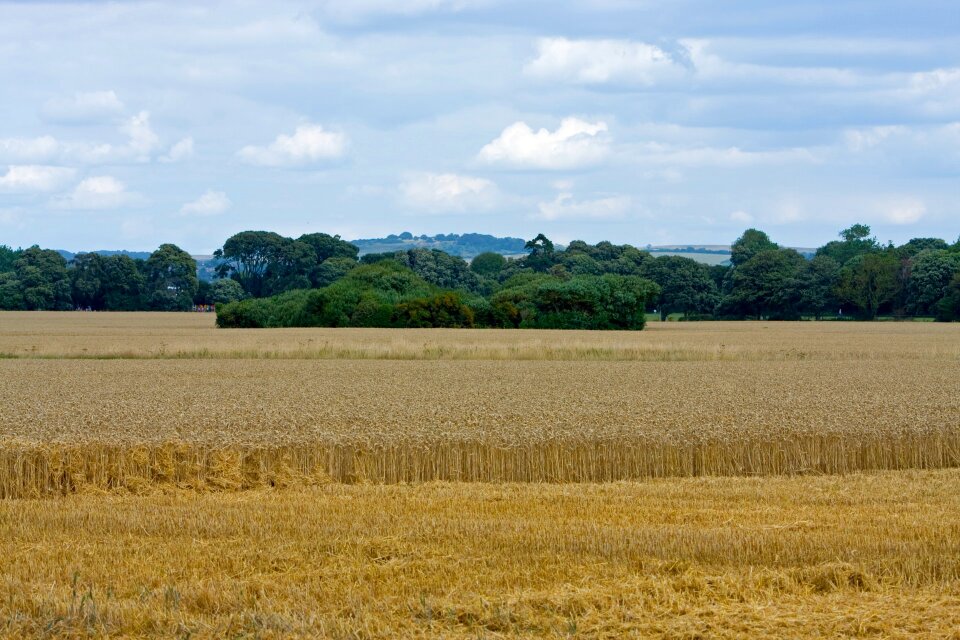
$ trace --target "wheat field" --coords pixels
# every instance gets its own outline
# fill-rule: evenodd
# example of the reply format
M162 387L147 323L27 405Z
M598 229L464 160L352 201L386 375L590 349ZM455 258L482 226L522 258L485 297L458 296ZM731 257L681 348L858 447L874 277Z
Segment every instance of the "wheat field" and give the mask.
M320 487L209 494L182 490L139 497L86 494L59 500L0 500L0 637L374 638L624 638L808 638L957 638L960 627L960 472L951 471L889 472L868 475L753 478L694 478L596 484L429 483L415 486L330 484Z
M0 329L0 637L700 637L960 637L960 326L917 323L654 323L640 333L455 330L216 330L211 316L199 314L1 313Z
M657 323L640 333L420 330L215 330L210 316L198 314L8 314L0 319L0 396L5 410L0 428L0 497L33 497L74 492L84 487L141 492L159 484L200 488L241 488L323 482L420 482L438 480L510 482L591 482L677 476L824 473L953 467L960 463L960 332L953 325L818 323Z

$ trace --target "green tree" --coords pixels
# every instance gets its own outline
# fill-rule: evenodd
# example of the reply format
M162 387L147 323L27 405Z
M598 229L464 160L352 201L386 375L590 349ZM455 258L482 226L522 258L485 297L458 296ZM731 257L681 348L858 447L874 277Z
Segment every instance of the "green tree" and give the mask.
M898 253L905 258L912 258L924 250L948 250L949 246L944 240L936 238L914 238L903 245L897 248Z
M359 264L355 259L340 257L333 257L325 260L313 270L311 277L314 286L320 288L328 286L346 275Z
M911 312L918 315L928 315L935 314L939 302L944 296L955 274L960 271L960 255L946 250L936 250L926 249L917 254L912 263L908 287L908 307Z
M839 266L835 260L826 255L816 255L808 262L800 277L800 306L803 312L813 314L818 321L824 313L836 308L837 303L834 294L838 278Z
M334 236L322 233L306 234L295 240L272 232L260 231L243 231L229 238L214 256L221 261L216 273L220 278L230 277L238 281L249 295L255 297L267 296L290 290L329 285L333 276L346 272L342 265L345 261L356 263L359 248ZM324 263L334 260L338 262L330 268L323 268Z
M474 326L474 313L464 302L459 293L448 291L425 298L417 298L402 302L396 306L391 318L391 325L400 327L423 328L441 327L448 328L469 328Z
M272 295L289 290L309 288L313 285L310 280L310 273L316 265L316 253L313 247L306 243L284 238L277 251L267 273L264 295Z
M592 245L580 240L573 240L564 251L554 253L554 262L561 264L573 275L600 275L605 273L624 275L641 275L643 271L643 266L647 261L652 259L649 253L628 245L615 245L609 242L605 241Z
M258 231L244 231L228 238L223 247L215 252L214 256L222 261L217 270L219 277L231 277L237 280L248 294L254 297L260 297L268 294L266 283L272 269L276 270L276 265L282 260L281 255L285 242L290 240L274 232Z
M860 254L851 259L839 272L839 280L836 293L841 302L853 305L864 319L874 319L883 305L891 301L896 293L898 281L899 259L891 252Z
M13 271L0 272L0 310L23 310L26 308L21 291L20 283Z
M220 304L233 302L241 300L245 297L245 293L241 285L237 281L227 278L215 280L211 285L210 290L210 301L214 304Z
M14 264L19 257L21 250L14 250L5 245L0 245L0 273L12 272L14 269Z
M565 251L559 256L560 264L570 273L574 275L601 275L604 271L605 265L594 258L587 252L572 251Z
M543 272L547 271L554 263L554 255L555 251L553 242L548 239L543 233L539 233L533 240L526 242L525 247L530 253L523 259L524 265L536 271Z
M90 308L101 311L104 307L104 283L103 258L95 253L80 253L75 256L71 263L69 271L71 283L71 293L74 306L82 308Z
M792 248L761 251L731 270L731 290L724 300L722 306L725 314L754 316L758 318L787 319L799 318L800 310L800 275L807 261Z
M359 249L354 245L342 240L339 235L331 236L324 233L314 233L301 235L297 240L312 247L315 253L315 263L320 264L327 260L336 258L347 259L357 262Z
M571 329L642 329L645 323L645 308L659 293L658 285L644 278L611 274L600 276L576 276L563 280L548 275L527 273L513 278L505 284L503 289L492 296L490 302L491 324L505 327Z
M485 252L474 257L470 264L470 269L475 273L483 277L488 277L493 278L497 277L507 264L506 258L501 254L493 252Z
M960 273L955 274L945 291L944 295L937 305L937 320L942 321L960 321Z
M777 249L778 245L770 240L769 236L765 233L756 229L750 229L746 230L733 244L731 248L731 262L735 267L745 263L755 256L760 253Z
M310 283L313 287L325 287L342 277L358 264L358 255L359 249L354 245L342 240L339 235L333 236L323 233L304 234L296 240L311 247L314 251L314 263L308 267L308 275Z
M126 311L142 309L144 305L141 295L144 285L144 277L137 265L136 261L126 255L120 254L104 256L93 253L80 253L75 256L69 268L73 306L97 310Z
M832 258L842 267L851 260L861 255L880 251L881 247L875 238L869 238L871 231L869 226L861 224L856 224L838 233L842 240L830 242L817 250L816 255L824 255Z
M196 273L196 262L189 254L173 244L164 244L151 254L145 264L145 272L149 306L153 309L165 311L183 311L192 309L193 300L198 288L198 279Z
M691 259L679 256L661 256L645 262L643 275L657 284L660 288L660 293L655 303L662 319L675 312L686 314L712 314L719 301L718 287L710 276L710 268Z
M102 262L103 284L103 305L105 309L115 311L133 311L147 308L143 296L146 285L145 272L146 262L135 260L129 256L121 254L103 257Z
M418 248L399 253L397 257L399 263L410 268L416 274L428 282L439 287L447 289L459 289L474 291L479 288L480 280L464 259L435 249L431 250Z
M857 223L848 228L841 231L839 235L846 242L854 242L866 240L870 237L871 229L868 225Z
M727 277L728 272L731 270L731 266L726 264L716 264L709 267L710 278L714 281L718 291L722 290L723 284Z
M24 307L29 310L68 310L72 308L70 292L70 281L65 260L58 252L33 246L23 251L14 264L14 272L17 280Z
M472 271L466 261L458 256L453 256L437 249L416 248L387 254L371 254L363 257L363 262L374 263L385 260L395 263L408 268L429 283L445 289L460 289L468 291L478 291L481 285L481 281L477 274Z

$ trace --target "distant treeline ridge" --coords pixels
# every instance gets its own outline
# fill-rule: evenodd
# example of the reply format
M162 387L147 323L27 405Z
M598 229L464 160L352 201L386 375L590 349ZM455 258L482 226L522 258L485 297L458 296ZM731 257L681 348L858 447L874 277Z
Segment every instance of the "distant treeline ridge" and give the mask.
M166 243L144 260L124 255L77 254L69 263L58 252L34 247L20 251L0 246L0 309L187 310L198 304L217 306L220 327L319 326L430 327L520 327L618 329L642 329L647 312L656 310L663 318L676 313L688 319L757 319L929 317L944 321L960 320L960 243L919 237L899 246L879 244L866 225L853 225L809 257L776 244L762 231L750 228L732 245L730 265L708 266L682 256L656 255L633 246L575 241L560 250L542 234L524 244L521 257L511 258L489 250L469 261L437 249L415 248L362 255L357 246L325 233L307 234L295 239L264 231L245 231L230 237L215 254L216 265L213 282L198 281L195 261L178 247Z

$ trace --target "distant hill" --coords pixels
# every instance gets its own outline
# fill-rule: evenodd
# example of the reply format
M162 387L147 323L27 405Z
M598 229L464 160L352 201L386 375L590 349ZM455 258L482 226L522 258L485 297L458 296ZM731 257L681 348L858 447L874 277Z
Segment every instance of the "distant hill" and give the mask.
M483 252L494 252L509 256L521 256L528 253L524 246L526 241L521 238L496 236L478 233L425 235L415 236L409 231L380 238L350 240L358 248L360 255L408 250L414 248L438 249L463 258L468 261ZM654 246L649 244L639 248L655 255L675 255L689 258L709 265L730 264L730 245L662 245ZM193 255L198 265L198 275L201 280L213 280L218 261L210 255ZM126 255L134 259L147 260L151 252L119 250L97 250L92 252L105 256L116 255ZM807 258L813 257L816 250L811 248L792 247ZM67 261L72 260L77 253L64 250L57 250ZM557 249L565 248L558 244Z
M677 245L664 245L656 246L648 245L642 248L655 256L660 255L674 255L689 258L710 265L730 265L731 249L730 245ZM808 259L812 258L816 252L815 248L790 247Z
M211 255L192 255L197 264L197 275L200 280L209 282L215 279L216 275L216 267L222 262Z
M150 252L119 250L99 250L79 252L76 253L64 250L57 250L58 253L63 256L65 260L69 261L73 260L77 253L94 253L102 256L125 255L133 259L139 259L144 260L148 259L152 252Z
M359 248L360 255L407 250L415 248L438 249L468 260L484 252L493 252L505 255L523 255L527 253L524 247L526 241L522 238L506 237L496 237L491 235L474 233L460 234L440 234L433 236L422 235L416 236L409 232L398 234L392 234L383 238L350 240L350 242Z

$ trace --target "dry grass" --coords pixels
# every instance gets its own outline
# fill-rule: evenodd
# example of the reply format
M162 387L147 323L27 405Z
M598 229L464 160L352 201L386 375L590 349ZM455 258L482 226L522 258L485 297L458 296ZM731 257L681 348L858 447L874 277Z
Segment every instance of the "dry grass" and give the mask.
M654 324L644 333L328 330L216 331L209 316L167 314L0 314L0 412L0 571L0 637L382 638L633 637L696 638L810 637L960 638L960 469L960 421L960 327L922 324Z
M64 313L0 312L0 358L155 359L246 359L279 358L316 359L483 360L718 361L780 361L917 360L960 361L960 326L947 324L883 323L767 323L739 322L689 323L650 323L644 332L543 331L426 329L422 330L335 329L215 330L213 314L105 313Z
M267 360L195 361L117 360L93 361L10 360L0 362L0 402L5 409L0 429L0 496L14 497L69 492L83 485L104 488L136 488L144 483L163 482L195 487L226 482L246 488L271 483L277 474L375 482L446 480L495 481L600 481L662 476L839 473L876 469L939 468L960 464L959 363L906 361L887 367L861 362L582 362Z
M323 478L343 482L417 482L434 480L584 482L669 476L843 473L866 470L951 467L960 464L960 360L950 354L958 327L937 325L769 324L664 324L643 334L467 331L217 331L208 316L181 314L1 314L0 341L23 341L31 322L43 355L0 360L0 496L21 497L73 492L82 487L139 491L154 483L196 487L253 487ZM208 350L247 349L255 337L274 358L102 358L112 347L143 354L174 332ZM340 335L343 350L365 352L365 359L279 357L293 341ZM559 357L590 348L592 353L661 353L657 362L625 357L605 362ZM543 359L476 359L472 356L506 348L531 354L548 353ZM837 335L846 341L851 358L817 356ZM400 358L426 339L437 360ZM739 356L731 360L707 358L710 348L719 353L729 343ZM75 354L82 343L94 359L56 359L53 354ZM812 354L787 360L785 354Z
M469 638L538 637L795 638L799 637L958 638L960 617L960 471L938 471L832 477L681 479L628 483L555 485L426 484L413 486L329 485L312 489L215 494L173 492L146 497L76 496L67 500L0 501L0 634L12 637L322 637L337 638L460 637Z

